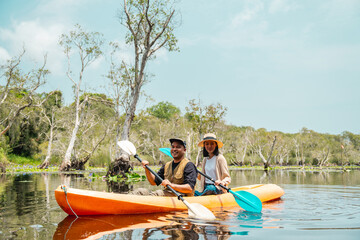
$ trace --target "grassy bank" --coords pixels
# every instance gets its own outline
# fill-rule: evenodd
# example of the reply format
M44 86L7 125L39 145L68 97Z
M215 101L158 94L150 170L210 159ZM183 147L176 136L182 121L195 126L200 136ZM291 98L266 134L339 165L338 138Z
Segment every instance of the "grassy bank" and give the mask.
M9 163L6 168L6 173L16 173L23 172L21 173L42 172L58 172L59 165L50 165L48 169L39 169L38 167L42 162L42 160L32 158L24 157L12 154L9 154L7 157ZM322 168L315 166L273 166L268 170L283 170L306 171L339 171L360 170L360 166L354 165L349 166L323 166ZM241 167L235 166L230 166L229 169L232 170L249 170L253 169L258 170L264 170L263 166L254 166L246 165ZM87 166L85 171L98 172L106 172L108 167L93 167ZM143 168L139 166L134 166L134 172L144 172ZM156 171L161 168L159 166L150 166ZM72 172L78 172L77 170Z
M12 154L9 154L7 157L11 164L29 165L39 165L41 164L41 160L27 157L24 157Z

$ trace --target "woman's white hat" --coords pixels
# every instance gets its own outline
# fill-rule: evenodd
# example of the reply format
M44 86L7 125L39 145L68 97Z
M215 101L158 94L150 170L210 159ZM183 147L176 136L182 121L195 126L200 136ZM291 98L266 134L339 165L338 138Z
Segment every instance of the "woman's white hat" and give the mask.
M219 148L223 147L223 143L221 141L217 140L216 135L211 133L207 133L206 135L205 133L203 140L198 143L198 146L203 147L204 147L204 142L207 141L215 141L217 143L218 147Z

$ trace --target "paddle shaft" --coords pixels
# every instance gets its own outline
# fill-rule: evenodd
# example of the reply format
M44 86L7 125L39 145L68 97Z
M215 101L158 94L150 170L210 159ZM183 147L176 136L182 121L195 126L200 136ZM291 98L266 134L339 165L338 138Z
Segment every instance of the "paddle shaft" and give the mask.
M219 184L219 186L227 190L227 192L231 193L233 196L238 198L239 199L252 207L256 208L259 206L256 206L262 203L260 202L257 204L253 202L252 201L245 198L245 197L238 193L233 191L229 188L221 184ZM206 178L215 183L215 180L213 179L209 176L203 173L198 170L198 174L199 173ZM243 205L238 204L242 207L246 210ZM257 198L255 195L254 196L254 198ZM260 201L259 199L258 201Z
M215 183L215 180L209 176L203 173L198 170L198 174L199 173L206 178ZM230 190L231 189L221 184L219 184L219 186L227 190L228 193Z
M170 186L168 185L167 184L167 188L173 192L178 198L179 199L183 201L184 203L184 200L181 194L180 194ZM154 171L147 165L144 166L156 177L162 181L164 180ZM141 162L142 162L141 158L136 154L135 153L134 157Z

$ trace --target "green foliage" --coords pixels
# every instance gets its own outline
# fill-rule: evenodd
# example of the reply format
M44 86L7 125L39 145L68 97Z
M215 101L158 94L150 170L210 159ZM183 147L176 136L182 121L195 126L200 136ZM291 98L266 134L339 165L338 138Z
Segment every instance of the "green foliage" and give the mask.
M12 153L19 155L26 156L31 156L35 154L39 151L39 144L41 144L44 139L43 133L47 131L48 129L47 125L44 122L40 121L40 111L37 109L29 109L23 111L28 114L20 118L15 119L13 125L6 134L9 139L9 145L12 150Z
M80 25L76 23L75 29L69 32L69 34L62 34L60 38L59 43L64 48L64 52L69 56L73 47L80 49L82 58L82 63L84 67L88 65L98 57L102 54L101 48L100 48L103 43L103 34L96 32L88 32L84 31Z
M146 49L150 42L152 48L156 48L161 44L169 51L178 51L177 43L178 41L174 34L175 22L173 17L175 10L173 9L174 1L170 0L156 0L150 1L126 0L124 8L127 8L120 17L121 23L129 29L126 36L125 40L127 44L133 44L142 49Z
M189 105L186 107L186 111L185 118L191 123L193 130L199 134L199 138L201 139L203 134L207 132L214 132L216 124L220 123L225 115L227 110L227 108L218 103L219 104L212 104L205 106L203 106L199 98L199 102L197 100L193 99L189 101Z
M40 160L32 158L21 156L13 154L9 154L8 157L9 161L12 163L16 164L20 164L25 165L25 164L30 165L38 165L42 162Z
M341 138L342 141L345 146L348 145L348 146L352 145L354 149L359 150L360 150L360 136L359 134L355 134L346 131L342 133Z
M171 103L167 102L159 102L158 104L151 107L147 109L150 115L154 116L160 119L168 120L168 121L175 115L181 114L180 113L180 109Z
M100 118L105 119L106 119L110 118L114 116L113 101L104 94L94 93L84 93L80 98L80 103L84 101L85 97L89 97L88 98L87 106L89 110L88 111L92 110L96 115L100 116Z
M36 167L39 165L35 164L16 164L10 163L6 170L7 173L25 173L44 172L56 172L58 171L58 167L53 165L54 166L51 166L46 169L40 169Z
M3 166L8 164L9 162L7 158L5 150L2 148L0 148L0 166Z
M46 100L43 104L44 109L45 107L45 112L47 113L51 112L52 108L56 108L60 109L63 105L63 103L62 92L57 90L49 93L45 93L41 94L41 98Z
M110 176L106 179L109 181L116 182L135 183L134 182L144 181L146 180L146 176L142 175L138 175L140 174L134 172L130 173L126 173L126 175L127 176L123 177L120 175Z

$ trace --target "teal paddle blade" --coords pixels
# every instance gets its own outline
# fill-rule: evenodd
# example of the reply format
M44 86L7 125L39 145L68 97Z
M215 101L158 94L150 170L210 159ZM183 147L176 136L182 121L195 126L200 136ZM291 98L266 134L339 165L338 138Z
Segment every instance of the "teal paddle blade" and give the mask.
M168 156L172 158L171 151L171 149L169 148L159 148L160 151L164 153Z
M260 199L256 196L253 194L246 191L237 191L235 192L230 189L229 191L234 197L238 205L244 209L246 211L260 213L262 209L262 203Z

